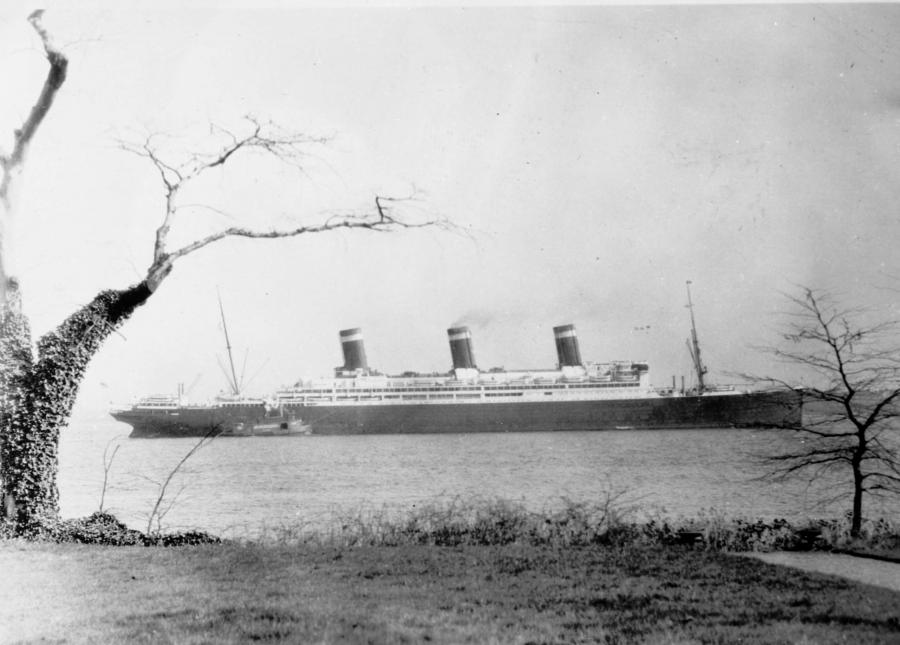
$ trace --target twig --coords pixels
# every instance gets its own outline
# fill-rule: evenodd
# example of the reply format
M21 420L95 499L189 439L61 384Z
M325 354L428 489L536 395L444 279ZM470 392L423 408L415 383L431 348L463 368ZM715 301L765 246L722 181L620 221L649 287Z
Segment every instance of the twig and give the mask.
M104 474L98 510L102 513L104 510L105 497L108 487L109 474L115 457L121 445L117 443L114 450L109 455L109 449L113 441L117 441L121 436L116 436L109 441L104 449L103 460Z

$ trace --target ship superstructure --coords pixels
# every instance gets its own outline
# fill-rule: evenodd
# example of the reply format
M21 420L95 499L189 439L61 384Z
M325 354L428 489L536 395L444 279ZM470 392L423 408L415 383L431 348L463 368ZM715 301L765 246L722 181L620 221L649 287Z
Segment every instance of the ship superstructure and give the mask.
M409 405L459 403L500 403L513 400L522 401L575 400L671 396L674 392L656 390L650 385L648 365L644 362L623 361L582 364L574 325L569 324L554 328L559 363L556 369L536 370L498 370L480 371L475 363L471 331L466 327L450 328L448 332L453 368L447 373L416 374L408 373L398 376L387 376L370 369L365 361L362 331L358 328L341 331L340 336L345 360L343 365L335 369L334 378L301 381L276 393L276 401L288 406L344 405L361 404Z

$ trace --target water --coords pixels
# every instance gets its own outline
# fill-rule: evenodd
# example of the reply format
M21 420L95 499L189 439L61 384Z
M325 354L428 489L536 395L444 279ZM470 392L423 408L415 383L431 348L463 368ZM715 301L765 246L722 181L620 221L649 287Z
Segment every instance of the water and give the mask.
M501 434L401 435L325 437L253 437L216 439L192 456L169 486L169 498L178 495L162 523L165 530L196 528L222 535L253 535L262 528L284 526L322 529L358 511L401 512L421 504L501 498L518 502L535 511L560 507L565 501L600 502L610 494L622 494L620 501L639 505L644 514L693 515L712 508L731 516L794 519L841 515L848 507L847 502L821 506L819 499L850 478L823 480L810 487L803 479L781 484L757 481L763 471L754 457L776 442L790 439L750 430L692 430ZM104 473L103 452L120 446L111 465L104 506L133 528L145 529L161 483L197 439L127 439L128 427L107 419L81 419L63 431L60 448L61 511L64 517L84 516L98 509ZM870 505L866 513L898 517L898 506Z

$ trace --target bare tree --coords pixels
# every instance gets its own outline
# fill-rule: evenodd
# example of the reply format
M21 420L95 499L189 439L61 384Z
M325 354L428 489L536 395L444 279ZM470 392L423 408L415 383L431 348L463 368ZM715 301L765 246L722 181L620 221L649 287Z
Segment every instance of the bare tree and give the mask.
M803 388L804 411L801 420L786 427L805 439L795 447L766 457L773 476L783 478L806 474L811 482L831 473L846 475L852 486L830 493L828 502L851 498L851 534L858 537L862 525L864 496L900 493L900 455L898 451L897 420L900 397L900 345L897 341L898 323L892 320L869 323L873 312L841 306L832 294L803 287L801 296L787 296L791 308L780 346L764 349L780 362L804 369L809 381ZM780 378L764 377L765 381L785 387L793 386Z
M80 384L88 364L106 338L158 290L177 260L227 237L281 238L346 229L386 232L406 228L446 225L443 219L427 219L411 222L396 211L405 199L375 196L372 207L364 211L332 213L318 223L283 229L256 230L248 227L228 226L178 246L171 245L170 234L182 205L179 198L187 185L205 173L231 162L237 157L255 154L299 166L305 147L320 140L248 118L242 132L238 133L211 127L215 140L211 153L190 154L178 161L165 158L152 136L140 144L122 144L125 149L148 159L158 174L164 189L164 204L152 247L152 260L140 282L125 289L103 291L54 330L39 339L33 351L28 323L21 310L20 288L4 260L9 256L3 245L12 215L12 186L24 167L25 152L64 82L68 65L66 57L56 48L42 24L40 10L29 18L43 45L50 68L41 91L24 124L15 131L13 151L0 155L0 207L0 327L0 519L12 524L18 533L29 533L58 520L57 455L59 430L68 420Z

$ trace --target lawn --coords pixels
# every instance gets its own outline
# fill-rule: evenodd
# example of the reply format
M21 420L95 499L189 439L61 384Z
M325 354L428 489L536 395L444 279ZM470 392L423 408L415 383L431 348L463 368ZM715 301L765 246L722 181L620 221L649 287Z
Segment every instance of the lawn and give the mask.
M520 545L490 546L366 546L351 548L305 545L220 544L170 548L33 543L0 541L0 630L5 642L132 643L241 643L254 641L348 643L575 643L579 642L644 643L877 643L900 642L900 593L815 574L807 574L745 558L675 546L575 547Z

